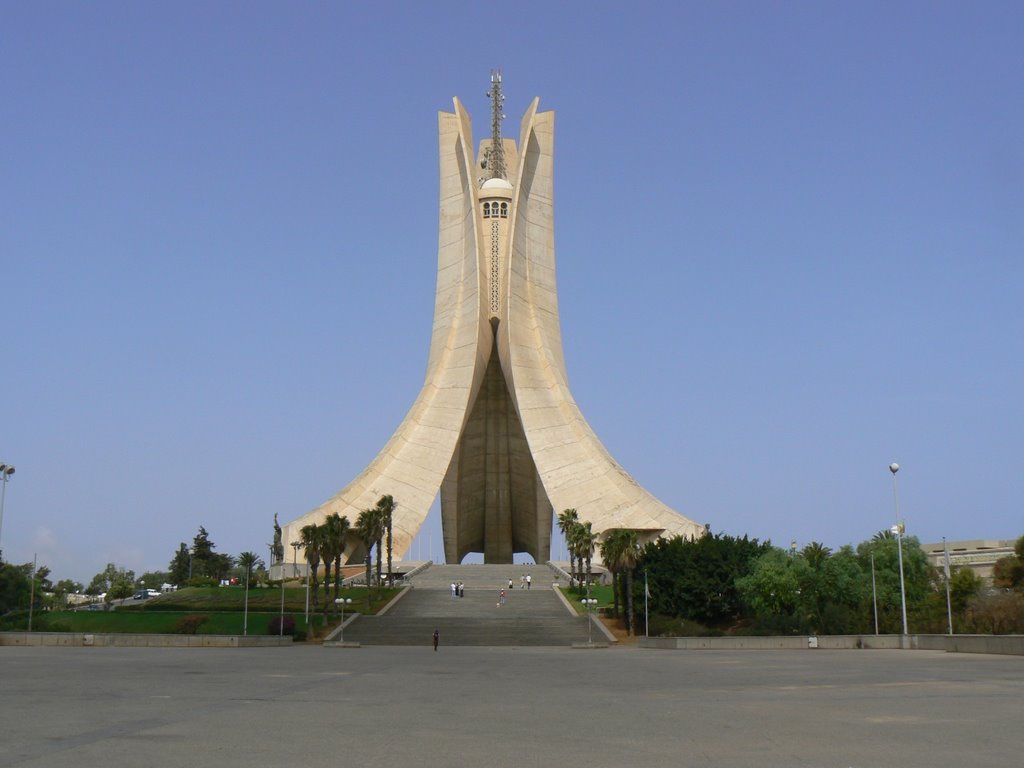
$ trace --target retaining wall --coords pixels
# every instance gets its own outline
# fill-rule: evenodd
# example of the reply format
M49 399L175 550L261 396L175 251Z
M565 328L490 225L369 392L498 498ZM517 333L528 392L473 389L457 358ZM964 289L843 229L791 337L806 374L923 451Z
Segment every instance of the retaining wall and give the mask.
M231 648L288 646L292 644L291 635L282 637L269 635L249 636L111 633L106 634L92 633L10 632L0 632L0 646L67 646L90 647L154 647Z
M905 638L899 635L865 635L810 636L726 637L667 637L639 638L640 648L671 650L738 650L742 649L761 650L781 649L802 650L818 648L825 649L886 649L937 650L949 652L1024 655L1024 635L910 635Z

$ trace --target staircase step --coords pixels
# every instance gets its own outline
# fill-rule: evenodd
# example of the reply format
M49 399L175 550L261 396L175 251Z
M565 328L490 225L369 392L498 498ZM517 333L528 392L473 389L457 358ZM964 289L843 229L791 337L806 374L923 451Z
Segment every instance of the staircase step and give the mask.
M587 640L587 618L573 615L551 588L555 573L547 566L526 566L462 565L456 566L433 566L411 578L412 588L384 616L362 616L345 628L345 640L363 645L431 645L434 629L438 630L441 644L450 646L566 646ZM452 581L465 584L464 597L452 597L450 587ZM519 575L531 573L531 589L519 588ZM503 587L506 593L503 605L499 593ZM513 589L508 589L508 578L513 578ZM541 577L545 582L542 587L538 582Z

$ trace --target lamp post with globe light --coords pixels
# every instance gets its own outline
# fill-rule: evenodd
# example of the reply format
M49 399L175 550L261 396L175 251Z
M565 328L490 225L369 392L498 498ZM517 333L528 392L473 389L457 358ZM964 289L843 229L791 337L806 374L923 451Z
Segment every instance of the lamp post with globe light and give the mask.
M15 474L15 467L4 463L0 463L0 483L3 483L0 487L0 534L2 534L3 515L6 489L7 483L11 475ZM0 561L2 561L2 546L0 546ZM0 545L2 545L2 539L0 539Z
M896 474L900 468L897 463L893 463L888 466L893 478L893 487L896 516L896 525L892 526L891 531L896 536L898 545L898 556L900 584L902 622L902 633L905 638L908 634L908 629L905 592L904 573L902 551L902 538L905 531L905 526L900 519L896 479Z
M588 646L592 645L592 613L593 606L597 604L598 599L589 597L590 588L588 583L588 597L581 600L587 607L588 641Z
M334 599L335 604L341 607L341 621L339 638L340 642L344 642L345 606L352 604L352 598L339 598Z

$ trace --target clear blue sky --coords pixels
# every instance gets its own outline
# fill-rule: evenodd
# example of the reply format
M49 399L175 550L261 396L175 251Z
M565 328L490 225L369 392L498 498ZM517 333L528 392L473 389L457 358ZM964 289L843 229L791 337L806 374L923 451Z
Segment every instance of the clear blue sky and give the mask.
M556 112L556 238L563 334L571 385L584 414L616 459L661 500L716 531L836 547L868 538L895 519L889 463L898 460L900 504L910 532L924 541L1024 534L1024 99L1024 5L1018 2L952 3L210 3L5 3L0 28L3 109L0 124L0 462L14 463L1 534L5 560L47 563L56 577L87 581L108 562L141 571L165 568L177 546L204 524L220 552L267 551L274 512L287 522L337 492L373 458L409 408L422 382L430 336L437 244L437 114L459 96L474 116L477 139L486 133L488 71L504 69L510 136L532 97Z

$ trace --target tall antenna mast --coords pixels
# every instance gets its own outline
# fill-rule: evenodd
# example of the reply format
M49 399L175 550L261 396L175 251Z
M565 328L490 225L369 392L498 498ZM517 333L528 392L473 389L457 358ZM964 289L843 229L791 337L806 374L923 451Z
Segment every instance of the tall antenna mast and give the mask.
M502 91L502 77L500 68L491 71L491 87L486 96L491 99L491 116L492 144L486 155L487 168L490 174L490 178L506 178L506 172L501 133L501 122L505 117L503 110L504 95Z

